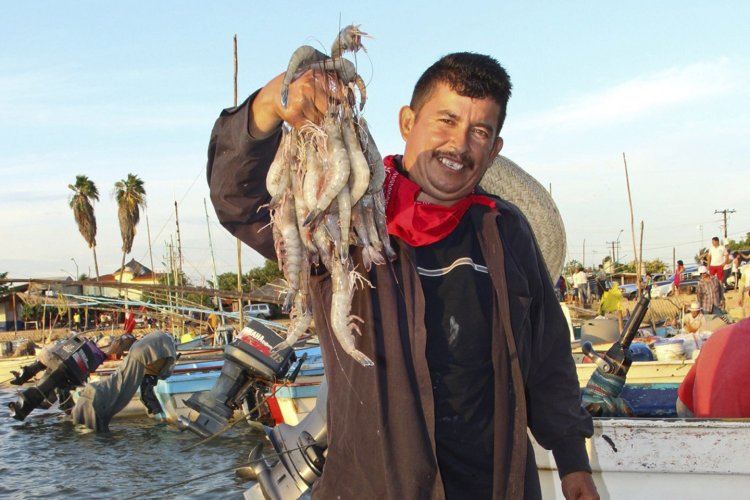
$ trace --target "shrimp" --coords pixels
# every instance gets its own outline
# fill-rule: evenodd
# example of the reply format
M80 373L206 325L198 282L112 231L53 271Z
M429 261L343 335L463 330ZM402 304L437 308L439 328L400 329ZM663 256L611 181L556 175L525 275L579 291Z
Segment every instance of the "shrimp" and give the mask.
M335 258L341 261L343 257L339 254L342 247L342 241L341 228L339 221L338 212L334 213L329 213L325 215L324 220L325 228L333 245L333 254Z
M372 194L378 191L382 190L383 184L385 180L385 171L382 157L370 132L365 119L360 116L359 119L360 143L366 157L371 173L370 181L367 192Z
M331 54L333 58L338 58L346 51L356 52L361 49L367 52L361 42L363 37L371 37L366 33L360 30L358 25L351 24L345 27L340 31L331 47Z
M346 184L341 190L337 196L338 216L341 238L339 252L340 259L343 261L347 260L349 253L349 235L351 220L351 214L352 208L351 199L349 191L349 187Z
M305 148L305 158L306 170L302 188L303 194L303 201L308 211L315 209L317 202L318 192L320 188L320 182L322 178L322 166L317 152L312 141L308 141Z
M373 195L367 194L362 197L359 204L362 206L362 215L371 245L379 252L383 249L383 246L375 224Z
M309 212L304 201L303 188L304 177L306 176L304 169L307 162L299 161L292 165L297 167L297 171L292 171L291 178L291 191L294 197L295 203L295 217L300 237L305 249L311 260L317 262L317 250L312 239L312 231L310 227L303 224Z
M286 130L286 128L282 128L282 138L273 161L270 166L266 178L266 188L273 201L272 205L276 203L284 191L288 188L290 181L289 171L288 154L291 148L291 133Z
M286 108L288 104L288 86L302 73L307 70L310 63L328 59L327 55L308 45L304 45L295 50L289 62L281 88L281 102L283 107Z
M306 225L317 222L324 211L337 196L343 187L347 184L350 172L350 166L348 157L342 136L337 123L332 117L328 117L324 123L324 130L327 136L326 145L328 156L328 168L326 169L323 189L319 194L315 208L311 210L305 222Z
M351 199L351 206L355 205L365 193L367 191L370 179L370 169L358 141L353 122L351 118L344 117L342 128L342 134L349 159L350 165L349 192Z
M332 250L332 243L331 238L324 224L318 224L313 230L313 240L316 246L321 263L328 269L331 270Z
M391 245L385 217L385 203L383 191L381 190L373 194L374 206L374 213L375 225L376 227L385 251L386 256L390 261L394 261L398 257Z
M337 259L333 259L331 272L333 293L331 304L331 329L344 351L363 366L374 366L372 360L355 347L354 331L361 334L354 320L359 318L350 315L351 302L353 297L355 284L351 279L350 274L345 270L344 265Z
M297 228L294 198L288 192L282 200L274 221L274 228L279 230L279 237L276 243L276 250L279 257L279 263L289 288L289 292L282 308L285 313L289 311L300 288L300 274L303 258L303 245Z
M353 207L352 212L352 222L355 232L359 239L360 246L363 247L362 255L364 267L367 271L371 270L372 264L379 265L384 263L385 261L379 250L370 239L369 229L366 224L367 219L365 215L363 206L364 198L358 204ZM374 236L377 236L376 231Z

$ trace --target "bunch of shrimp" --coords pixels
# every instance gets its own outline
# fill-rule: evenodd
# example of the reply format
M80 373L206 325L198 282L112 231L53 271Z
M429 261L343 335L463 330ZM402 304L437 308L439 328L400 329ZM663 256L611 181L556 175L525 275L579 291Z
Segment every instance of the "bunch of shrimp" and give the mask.
M332 95L341 89L346 97L340 102L330 99L329 110L321 124L308 123L297 130L284 126L282 140L266 179L268 192L271 196L271 219L277 259L288 285L284 309L290 313L291 322L284 345L292 345L310 325L312 318L308 287L311 266L325 266L331 274L333 292L330 315L330 327L344 351L366 367L374 363L355 347L354 332L359 333L358 318L350 314L355 288L367 282L355 268L350 253L352 245L362 247L362 261L366 271L396 257L387 233L383 192L385 174L382 159L361 113L366 100L366 88L353 63L341 56L345 52L355 52L362 49L362 36L368 36L355 25L349 25L340 32L333 44L330 57L309 46L299 47L291 58L282 86L281 101L283 106L287 105L288 86L303 72L311 69L328 73ZM360 93L358 107L355 89Z

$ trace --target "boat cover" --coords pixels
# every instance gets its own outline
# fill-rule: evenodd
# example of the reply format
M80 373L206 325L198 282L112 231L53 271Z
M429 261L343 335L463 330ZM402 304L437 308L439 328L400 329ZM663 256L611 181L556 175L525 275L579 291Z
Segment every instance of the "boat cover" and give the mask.
M176 357L176 351L173 339L169 334L161 331L154 331L133 344L124 361L111 376L103 380L88 384L81 393L72 413L74 423L83 425L98 432L108 432L110 419L125 407L138 389L145 375L153 375L162 379L168 377L172 372Z

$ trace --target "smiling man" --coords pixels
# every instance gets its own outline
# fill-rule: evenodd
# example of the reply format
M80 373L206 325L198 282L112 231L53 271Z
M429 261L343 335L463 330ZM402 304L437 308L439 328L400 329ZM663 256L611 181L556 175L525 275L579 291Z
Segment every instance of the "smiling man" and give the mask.
M356 290L351 313L365 320L355 346L376 364L366 368L342 353L330 330L331 277L324 269L317 269L309 282L316 328L322 347L328 384L328 453L322 475L313 488L314 498L541 498L541 491L533 452L526 433L529 427L540 444L554 452L566 498L597 498L583 441L592 434L591 418L581 409L578 382L570 349L568 329L539 250L525 218L514 205L479 191L476 186L502 147L501 131L512 86L505 70L490 56L457 52L441 58L422 75L415 88L410 105L400 109L399 126L406 143L404 154L385 157L388 228L397 259L371 269L367 277L374 287ZM269 222L264 179L279 143L282 121L298 128L308 120L319 123L327 108L325 77L310 70L289 86L288 107L280 106L281 74L239 107L224 111L214 127L209 148L208 179L216 212L223 226L268 258L275 259L270 231L258 231ZM361 248L354 248L352 257L358 269L363 269Z

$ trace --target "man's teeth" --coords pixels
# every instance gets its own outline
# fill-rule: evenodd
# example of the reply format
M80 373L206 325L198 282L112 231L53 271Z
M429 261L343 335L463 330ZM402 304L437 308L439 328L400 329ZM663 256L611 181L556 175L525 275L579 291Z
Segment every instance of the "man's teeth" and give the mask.
M462 169L463 168L463 164L446 158L440 158L440 162L444 165L450 169L454 171L458 171Z

